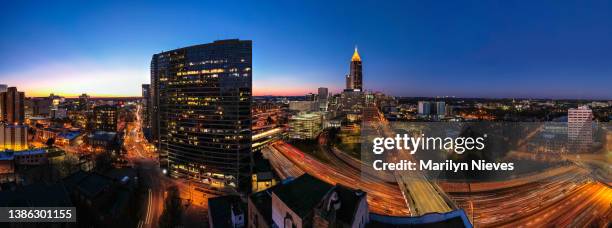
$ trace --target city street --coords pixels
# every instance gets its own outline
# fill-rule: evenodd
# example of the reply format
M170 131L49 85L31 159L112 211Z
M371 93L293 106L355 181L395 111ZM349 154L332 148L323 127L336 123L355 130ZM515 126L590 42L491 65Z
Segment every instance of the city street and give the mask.
M165 177L160 169L154 152L144 138L141 129L141 106L138 105L135 112L136 120L126 125L126 132L124 140L124 147L127 151L126 158L130 164L140 171L142 189L146 189L141 208L141 218L138 225L139 227L158 227L159 219L164 209L164 194L166 190L167 182Z
M165 196L167 196L167 188L171 186L178 187L180 197L183 203L183 223L188 224L192 227L198 224L206 223L207 217L207 201L208 197L214 197L216 194L207 193L203 192L204 186L200 183L188 180L173 179L165 176L159 166L156 153L152 146L145 139L141 129L141 107L139 104L136 109L136 121L127 124L126 133L124 140L124 147L127 151L126 157L129 163L139 170L143 178L142 183L147 190L142 207L141 221L139 223L139 227L158 227L159 219L164 210Z
M164 204L165 181L160 171L156 162L150 159L138 159L140 160L135 160L136 166L140 172L141 179L141 183L146 191L141 209L141 219L139 223L139 227L158 227L159 218L163 212Z

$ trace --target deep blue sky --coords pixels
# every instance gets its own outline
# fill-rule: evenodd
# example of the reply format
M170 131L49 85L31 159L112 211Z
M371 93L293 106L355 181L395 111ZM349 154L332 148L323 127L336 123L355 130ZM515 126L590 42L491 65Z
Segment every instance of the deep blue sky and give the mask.
M79 1L3 2L0 11L0 82L23 88L29 96L53 92L69 95L85 92L95 95L140 95L140 83L149 83L148 71L151 55L160 51L227 38L252 39L254 47L254 91L258 94L302 94L315 91L320 85L339 91L343 86L354 44L358 45L364 64L364 82L366 89L402 96L520 97L571 98L597 98L612 99L612 3L604 1L473 1L303 1L163 1Z

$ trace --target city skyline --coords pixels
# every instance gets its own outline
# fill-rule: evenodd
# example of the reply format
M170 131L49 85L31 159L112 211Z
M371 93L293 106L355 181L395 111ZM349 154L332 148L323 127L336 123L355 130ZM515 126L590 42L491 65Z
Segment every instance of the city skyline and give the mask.
M0 222L15 226L104 227L112 226L144 228L177 227L291 228L448 227L612 227L612 63L612 2L556 1L522 2L500 1L280 1L274 2L189 0L168 2L146 1L29 1L6 2L0 16L0 147Z
M130 3L108 2L89 5L66 3L39 3L32 7L33 3L7 3L7 11L0 18L7 35L0 38L0 83L20 87L29 96L47 96L51 93L72 97L85 93L96 97L139 96L141 84L149 83L149 59L152 54L176 48L232 38L253 40L253 95L301 95L315 91L319 87L326 87L335 93L343 90L353 48L357 44L364 62L363 70L365 90L380 91L394 96L425 97L444 96L498 98L611 99L612 95L607 85L612 84L612 67L608 64L612 58L612 46L607 41L612 37L610 5L603 3L575 3L557 2L558 7L553 9L544 3L521 4L498 2L472 4L446 3L388 3L380 5L377 11L368 10L374 3L346 4L337 1L322 10L316 2L292 3L221 3L201 2L190 4ZM202 14L197 13L213 5L217 10ZM237 16L228 16L222 12L234 8ZM179 13L189 16L173 18Z

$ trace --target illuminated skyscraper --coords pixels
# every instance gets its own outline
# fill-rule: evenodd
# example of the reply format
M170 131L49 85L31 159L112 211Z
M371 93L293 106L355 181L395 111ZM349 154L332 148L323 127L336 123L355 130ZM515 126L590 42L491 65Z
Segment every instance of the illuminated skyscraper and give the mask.
M347 79L348 84L352 85L346 89L351 89L355 91L363 91L362 70L362 62L359 54L357 49L356 47L353 55L351 59L349 79Z
M154 138L158 139L157 145L160 152L160 163L169 169L169 174L174 177L186 177L210 182L217 187L226 185L235 186L241 189L249 189L252 158L251 151L252 47L252 41L235 40L224 40L172 50L153 55L151 69L153 102L151 110L153 123Z

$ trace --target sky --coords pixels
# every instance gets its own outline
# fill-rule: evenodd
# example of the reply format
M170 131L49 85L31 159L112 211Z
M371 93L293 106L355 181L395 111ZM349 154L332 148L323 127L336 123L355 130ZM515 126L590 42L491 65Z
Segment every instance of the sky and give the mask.
M604 1L300 1L107 1L18 1L4 2L0 10L0 84L16 86L28 96L46 96L50 93L73 96L83 93L95 96L140 96L142 83L149 83L149 67L151 56L162 51L222 39L239 38L253 41L253 90L255 95L303 95L324 86L337 93L343 87L353 49L357 45L363 62L364 86L367 90L379 91L396 96L435 96L531 98L567 98L612 99L612 3Z

